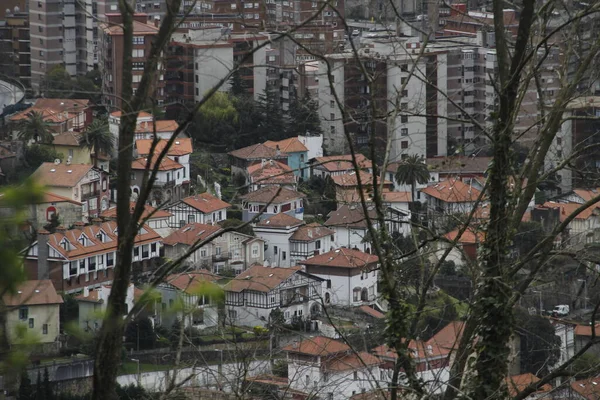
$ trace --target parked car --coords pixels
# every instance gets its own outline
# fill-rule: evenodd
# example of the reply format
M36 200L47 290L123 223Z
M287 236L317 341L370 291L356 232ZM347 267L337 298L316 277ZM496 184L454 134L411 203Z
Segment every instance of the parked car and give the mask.
M552 311L552 316L557 317L563 317L569 315L570 311L570 309L569 305L556 305Z

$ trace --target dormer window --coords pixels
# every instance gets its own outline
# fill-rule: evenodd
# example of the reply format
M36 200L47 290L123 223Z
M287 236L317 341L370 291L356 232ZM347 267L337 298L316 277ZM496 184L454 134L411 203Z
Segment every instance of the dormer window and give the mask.
M102 232L98 232L100 233L96 234L96 238L101 242L104 242L104 234Z
M69 249L69 242L65 239L63 239L60 243L60 245L63 249L68 251Z
M86 237L82 235L78 240L81 245L86 246L87 242L87 238Z

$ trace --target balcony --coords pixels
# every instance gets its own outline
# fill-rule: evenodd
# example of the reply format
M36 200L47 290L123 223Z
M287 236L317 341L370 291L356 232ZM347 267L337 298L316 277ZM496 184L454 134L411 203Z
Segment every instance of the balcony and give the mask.
M95 191L85 192L87 193L82 193L81 198L82 201L85 201L89 199L94 197L98 197L100 194L100 190L93 190Z
M176 183L176 181L174 180L164 181L160 181L156 180L153 185L154 188L159 188L157 187L163 188L167 188L174 187Z
M233 256L233 254L229 252L224 252L220 254L213 254L212 257L212 261L215 262L226 261L232 258Z

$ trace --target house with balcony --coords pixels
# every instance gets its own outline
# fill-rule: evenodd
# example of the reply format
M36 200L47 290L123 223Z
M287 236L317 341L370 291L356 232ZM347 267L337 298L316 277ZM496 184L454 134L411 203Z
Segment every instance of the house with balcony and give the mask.
M426 203L428 214L434 218L438 218L456 213L467 214L475 207L475 204L481 193L481 191L469 184L455 178L451 178L429 186L420 190L421 194L421 201Z
M360 203L364 197L365 201L372 192L373 185L375 181L373 175L367 172L361 171L357 175L354 171L346 173L330 176L335 188L337 205ZM393 189L393 182L384 179L383 184L384 190L389 191ZM360 192L361 188L366 195L361 197ZM382 185L380 179L377 179L377 185Z
M290 248L290 253L291 265L297 265L301 262L309 258L334 249L335 235L334 231L317 223L313 223L301 226L299 226L289 238Z
M190 156L193 151L192 139L188 138L177 138L171 145L166 152L166 156L174 161L183 165L184 169L183 175L185 183L189 184L190 176ZM153 139L139 139L135 141L135 148L134 153L139 157L147 158L150 154L152 147ZM164 150L168 143L168 139L160 139L156 144L154 150L153 157L158 157Z
M281 187L293 190L295 190L297 185L297 177L289 166L280 162L273 160L262 160L261 162L250 166L247 169L246 174L248 178L247 185L249 185L249 191L255 191L267 187Z
M46 278L42 280L29 280L19 284L14 294L4 293L2 297L3 303L8 309L5 316L8 339L11 344L18 344L18 339L17 330L19 326L24 327L29 335L33 334L38 338L40 344L44 344L58 342L60 330L60 317L59 319L60 306L63 302L62 297L57 292L52 282Z
M371 252L371 245L368 240L368 221L365 215L363 208L360 204L355 204L351 205L342 205L337 210L330 212L324 225L335 232L334 245L335 248L344 247L361 250L367 252ZM370 205L367 208L369 218L374 229L378 229L378 225L374 207Z
M78 304L78 320L80 329L84 332L97 332L101 326L106 311L112 285L101 285L98 287L90 289L88 286L84 286L82 292L74 298ZM127 289L125 301L127 313L133 308L134 302L134 295L135 287L131 282Z
M173 215L169 212L161 209L157 209L151 206L146 204L139 221L144 221L148 226L164 238L171 234L172 230L169 226L169 220ZM108 220L116 221L117 215L117 210L116 206L105 211L101 214L101 218ZM132 214L136 206L136 202L130 202L130 211Z
M247 177L247 170L249 166L260 163L264 160L271 160L278 161L282 163L287 163L288 156L275 146L275 149L260 143L235 150L228 153L231 166L231 170L232 176L239 174Z
M122 111L115 111L110 113L108 119L109 126L109 130L116 140L118 140L120 125L120 120L122 116ZM154 121L154 116L144 111L140 111L137 116L136 125L140 125L146 123Z
M82 203L82 214L85 219L90 219L98 216L103 211L108 209L110 196L109 189L109 177L107 172L94 167L89 164L56 163L45 162L32 174L32 178L40 184L45 186L48 192Z
M245 223L255 218L266 219L276 214L285 213L298 219L302 220L304 215L304 210L303 201L306 195L298 191L285 188L273 187L272 186L259 189L242 196L242 211L243 209L242 219Z
M227 209L231 207L230 204L207 192L187 197L186 197L171 205L167 209L172 215L169 219L169 226L172 228L180 228L190 223L213 224L227 219Z
M325 304L356 306L373 303L379 298L378 287L378 275L379 261L378 256L347 248L338 248L307 259L299 262L307 273L314 275L325 280L324 298Z
M264 262L264 240L237 232L226 232L200 247L187 257L184 263L197 269L201 268L220 274L227 270L231 270L238 275L252 264ZM217 234L223 230L219 225L211 225L196 223L191 223L175 231L164 239L165 256L170 259L175 259L186 253L192 246Z
M35 102L33 106L9 117L9 121L12 127L13 139L18 139L19 131L19 123L29 118L29 114L33 112L41 114L43 118L50 126L54 136L67 132L81 132L91 123L93 118L92 111L92 106L89 100L83 99L39 98Z
M161 305L159 315L160 325L168 329L172 327L176 319L183 322L185 327L193 327L197 329L204 329L218 325L218 317L217 300L211 295L219 292L216 289L216 282L221 278L207 270L201 269L191 272L169 275L164 281L157 286L157 291L160 295Z
M87 225L77 222L71 230L60 227L52 234L44 230L38 231L37 240L24 251L25 267L28 276L32 279L50 279L57 290L67 293L74 293L81 292L84 287L93 288L112 283L116 260L118 233L116 221L101 222L97 218L92 225ZM153 230L144 224L135 237L132 268L134 275L152 270L155 265L155 261L161 254L162 238Z
M237 276L224 286L226 313L228 321L236 325L251 326L259 325L264 326L268 325L271 313L277 309L281 310L287 323L291 323L293 318L300 319L307 319L317 317L321 312L321 298L323 279L304 272L300 267L281 268L264 266L260 264L256 264Z
M173 203L188 195L189 187L189 178L185 178L185 166L168 157L161 159L160 165L156 166L156 158L153 158L149 164L147 158L140 158L136 159L132 162L131 173L131 199L136 202L143 184L144 175L147 170L151 170L157 167L157 173L149 198L149 202L155 207L165 202ZM188 184L183 183L188 182Z
M101 153L97 155L87 147L81 145L82 137L81 133L72 131L68 131L54 136L54 140L49 144L44 144L44 146L51 147L58 153L63 154L63 160L72 164L92 164L100 169L108 172L109 168L110 154Z
M291 244L290 239L295 232L304 224L304 221L284 213L279 213L268 218L261 220L255 224L254 231L256 235L265 241L265 260L269 265L279 267L288 267L297 265L292 258L291 253Z
M287 155L287 164L291 169L296 177L300 179L306 179L310 178L310 171L308 167L308 154L309 150L303 142L297 137L293 137L279 141L266 141L264 145L273 149L278 149Z
M344 343L324 336L308 337L300 342L294 342L286 346L282 350L287 353L288 376L294 378L289 380L292 389L319 396L319 398L338 400L346 400L355 395L372 390L376 380L380 379L380 366L383 362L375 356L366 352L357 352Z
M346 155L339 155L316 157L310 160L309 161L311 172L311 176L315 176L324 178L346 174L351 172L355 172L354 166L352 162L352 155L348 154ZM355 155L355 159L361 171L372 173L372 162L362 154L359 153Z

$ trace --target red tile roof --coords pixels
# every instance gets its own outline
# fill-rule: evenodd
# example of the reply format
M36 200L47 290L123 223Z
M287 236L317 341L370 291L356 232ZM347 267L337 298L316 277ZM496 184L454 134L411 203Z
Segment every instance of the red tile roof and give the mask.
M63 300L61 296L58 295L51 280L29 280L18 285L17 290L14 294L4 294L3 299L5 305L10 307L14 306L27 305L31 306L36 305L63 304Z
M571 387L577 394L581 395L584 399L591 400L596 400L600 399L600 377L594 377L572 382L571 383Z
M288 202L297 199L305 198L307 196L301 192L281 187L271 187L264 187L256 191L251 192L241 197L241 198L247 202L260 203L265 203L279 204Z
M328 236L336 234L334 231L321 225L317 223L312 223L301 227L296 230L289 239L291 241L302 241L309 242Z
M592 326L590 325L583 325L577 324L575 328L574 332L576 336L586 336L591 337L592 335ZM595 332L596 336L600 336L600 323L599 323L595 325Z
M167 218L172 216L173 214L164 210L155 208L149 205L144 205L144 210L141 217L143 219L147 218L151 214L153 216L149 219L154 219ZM116 218L117 214L117 208L113 207L105 211L101 215L101 217L110 218ZM136 204L135 202L130 202L130 212L133 212L134 208L135 208Z
M354 370L371 367L373 366L382 364L382 361L378 358L366 352L360 352L356 353L351 353L338 358L338 356L325 362L323 366L326 370L335 371L343 371Z
M358 250L344 248L340 248L310 258L299 263L301 264L311 266L322 266L344 268L362 268L370 266L378 262L378 257Z
M259 163L249 166L247 169L251 182L263 185L294 185L296 182L296 178L291 168L287 165L274 160L269 160L264 163Z
M237 276L224 286L224 290L232 292L241 292L246 290L251 291L268 292L276 287L295 273L302 270L300 267L291 267L287 268L273 267L266 267L262 265L255 264Z
M341 226L357 228L367 228L367 222L362 205L358 205L342 205L336 210L329 213L327 221L323 224L326 226ZM376 218L376 213L373 206L367 207L368 215L372 220Z
M152 115L144 111L140 111L138 114L138 118L143 118L152 117ZM110 114L110 116L117 118L119 118L122 116L122 112L120 111L115 111Z
M198 289L202 288L208 282L215 282L221 278L205 269L201 269L193 272L177 274L172 274L165 278L165 282L184 292L191 294L198 293Z
M158 33L158 28L152 24L139 22L141 21L133 20L133 33L136 35L154 35ZM100 28L107 34L113 36L123 35L123 30L121 24L115 24L101 23Z
M473 244L482 243L485 239L485 232L481 231L473 230L475 229L467 228L462 234L457 242L464 244ZM459 233L459 228L444 235L445 238L451 241L453 241L457 238Z
M20 121L28 118L28 114L34 111L38 113L41 113L45 120L52 122L59 123L75 117L79 113L83 112L86 108L90 106L90 101L86 99L67 99L45 98L36 99L35 105L10 117L10 121Z
M455 203L474 202L479 196L481 192L477 189L459 180L453 179L449 179L423 189L421 189L421 192L447 203Z
M373 175L367 172L361 171L358 176L355 172L351 172L344 174L332 176L332 180L336 185L344 187L353 187L358 186L358 178L360 178L361 185L373 185L374 181ZM393 183L387 180L384 180L384 185L390 185ZM381 180L378 177L377 184L381 184Z
M53 203L57 203L66 202L71 203L75 205L81 206L82 204L83 203L68 198L63 196L48 192L44 192L43 195L42 199L41 199L36 203L38 204ZM3 195L0 194L0 200Z
M380 319L384 319L385 315L382 313L366 305L364 305L359 307L359 310L372 317Z
M412 196L411 192L402 192L388 191L384 191L382 194L382 198L384 202L395 203L408 203L412 201Z
M81 134L74 132L64 132L64 133L56 135L52 141L52 145L59 146L65 146L80 147Z
M508 388L509 394L511 397L515 396L529 386L530 384L538 382L540 379L536 376L530 373L527 373L519 375L511 376L506 378L506 383ZM548 384L545 384L535 393L548 392L552 390L552 386Z
M179 244L183 244L191 246L200 241L223 229L217 225L210 225L198 223L190 223L172 233L163 240L164 244L173 246Z
M183 165L165 156L161 161L158 170L164 171L180 169L184 168ZM132 162L132 170L146 170L147 162L147 158L138 158ZM155 166L157 157L155 155L152 160L150 167L152 170Z
M293 353L305 354L315 356L328 356L344 352L347 352L351 350L349 346L342 342L327 337L319 336L303 339L300 343L293 343L286 346L281 350Z
M285 213L279 213L267 218L260 221L256 224L259 227L274 227L278 228L293 227L303 225L304 221L296 218Z
M174 120L158 120L151 122L145 122L147 121L142 122L136 126L136 133L153 133L155 128L154 129L154 125L156 125L156 132L174 132L180 125Z
M296 137L295 137L277 141L265 141L264 145L273 149L275 149L279 146L280 151L285 153L306 152L308 151L307 147Z
M277 154L277 150L268 146L264 144L259 143L254 145L253 145L232 151L228 153L230 155L236 158L248 160L273 159L280 159L287 158L287 154L280 152L280 154Z
M563 203L547 202L540 206L535 207L538 209L542 209L546 208L551 209L560 209L560 216L559 218L562 223L568 217L576 211L583 204L575 203ZM580 212L574 219L584 220L588 219L593 215L596 210L597 206L593 205Z
M314 158L312 162L313 168L322 169L329 172L350 171L354 170L352 162L352 155L327 156ZM359 168L372 168L372 162L363 155L359 153L355 158Z
M88 172L94 167L88 164L71 164L61 163L57 165L51 162L45 162L32 174L32 178L42 185L53 187L66 187L71 188L75 186L79 181L83 179Z
M230 204L207 192L187 197L181 200L181 201L189 206L198 210L205 214L224 209L231 207L231 204Z
M190 154L193 152L192 140L189 138L177 138L168 150L166 155L173 156L178 156ZM134 142L139 156L145 156L149 155L153 141L153 139L139 139ZM169 140L164 139L160 139L157 143L153 153L156 155L160 154L166 146Z

